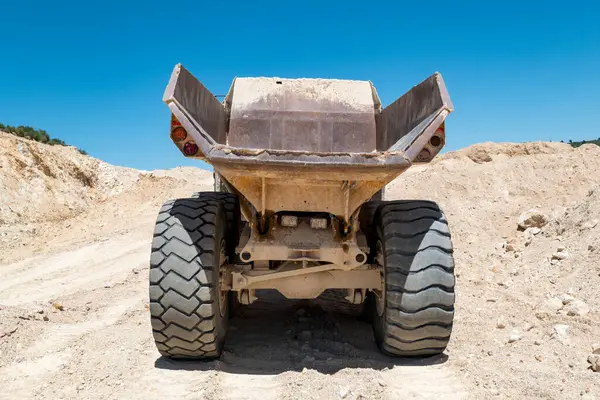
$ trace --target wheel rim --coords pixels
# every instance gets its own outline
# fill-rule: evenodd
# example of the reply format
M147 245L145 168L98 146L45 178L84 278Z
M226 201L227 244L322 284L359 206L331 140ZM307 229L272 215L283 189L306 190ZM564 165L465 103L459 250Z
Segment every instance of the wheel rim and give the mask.
M377 315L381 317L384 313L385 309L385 275L383 247L381 241L378 241L376 245L376 249L375 264L380 273L382 286L382 290L374 290L375 296L375 302Z
M226 246L225 240L222 240L220 245L219 268L219 304L220 314L222 317L225 316L227 309L227 299L228 291L221 290L225 276L226 272L224 266L227 263Z

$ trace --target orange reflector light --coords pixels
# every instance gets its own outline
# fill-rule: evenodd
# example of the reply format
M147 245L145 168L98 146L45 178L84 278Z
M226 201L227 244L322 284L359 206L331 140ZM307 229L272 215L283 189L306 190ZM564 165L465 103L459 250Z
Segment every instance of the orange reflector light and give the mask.
M183 147L183 151L186 156L191 156L195 155L198 151L199 149L197 145L192 141L188 141Z
M182 127L178 127L173 130L172 135L173 140L177 141L177 142L185 140L187 138L187 134L186 130Z
M444 134L445 132L445 121L437 128L436 133Z
M176 118L172 113L171 126L181 126L181 124Z

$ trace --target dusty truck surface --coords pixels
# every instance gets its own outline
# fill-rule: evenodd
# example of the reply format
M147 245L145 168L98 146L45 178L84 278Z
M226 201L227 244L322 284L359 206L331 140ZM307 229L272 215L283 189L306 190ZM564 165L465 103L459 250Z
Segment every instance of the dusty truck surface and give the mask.
M262 289L275 289L289 299L314 299L330 288L344 293L346 302L363 305L372 322L375 341L383 353L401 356L427 356L443 352L450 338L454 313L454 264L451 237L447 221L438 204L427 200L384 200L384 187L414 164L431 162L445 144L445 118L454 110L441 75L436 73L415 86L384 109L372 82L328 79L235 78L225 99L221 102L179 63L174 69L163 97L171 112L170 137L185 157L203 160L214 167L215 191L194 193L188 198L168 200L159 211L153 237L149 276L151 326L156 345L161 355L177 358L213 358L221 355L232 308L257 301Z

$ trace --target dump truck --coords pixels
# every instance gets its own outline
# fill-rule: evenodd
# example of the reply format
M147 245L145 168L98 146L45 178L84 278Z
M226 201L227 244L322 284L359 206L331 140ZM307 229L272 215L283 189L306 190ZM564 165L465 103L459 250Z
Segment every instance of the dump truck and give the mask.
M441 75L436 72L384 108L371 81L306 78L235 77L229 90L221 101L179 63L173 71L162 99L170 111L170 138L185 157L204 161L213 167L214 190L195 193L186 198L167 200L159 211L152 239L149 275L149 309L154 340L159 353L166 357L203 359L220 357L233 309L254 303L265 289L276 290L289 299L315 299L328 289L343 293L342 301L361 306L372 323L375 343L384 354L399 356L430 356L444 352L450 338L454 314L455 284L452 240L447 220L439 205L432 201L386 199L384 187L414 164L429 163L446 144L445 119L454 109ZM428 182L422 182L424 194L428 192Z

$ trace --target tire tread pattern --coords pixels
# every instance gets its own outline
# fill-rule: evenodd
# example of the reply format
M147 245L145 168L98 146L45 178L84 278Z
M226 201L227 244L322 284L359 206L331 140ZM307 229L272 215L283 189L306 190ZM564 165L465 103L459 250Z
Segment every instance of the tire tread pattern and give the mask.
M225 218L222 201L211 197L201 195L195 198L167 201L161 209L157 218L150 261L150 283L149 288L151 323L155 344L161 355L174 358L213 358L220 356L224 332L218 332L220 315L218 300L218 263L223 229L218 229L218 224L223 223Z
M436 203L429 201L411 201L387 201L377 209L375 219L378 223L378 235L384 247L386 286L386 305L378 345L386 353L403 356L416 356L435 355L444 352L450 339L454 314L455 286L453 250L448 223L442 211Z
M230 257L233 257L240 235L240 227L241 215L239 201L238 197L235 194L227 192L212 192L208 191L206 192L197 192L192 194L192 198L212 199L221 202L225 210L227 222L227 235L228 233L227 242L229 247L228 250Z

